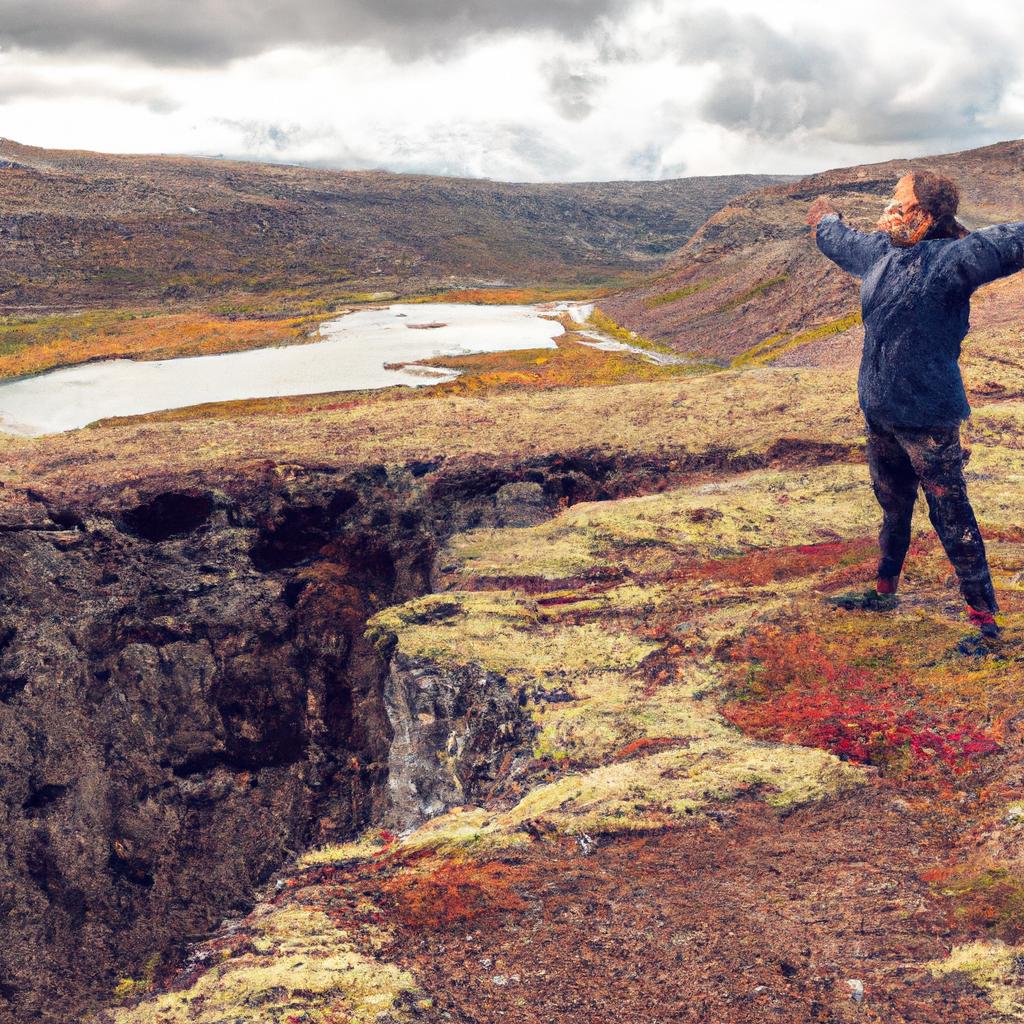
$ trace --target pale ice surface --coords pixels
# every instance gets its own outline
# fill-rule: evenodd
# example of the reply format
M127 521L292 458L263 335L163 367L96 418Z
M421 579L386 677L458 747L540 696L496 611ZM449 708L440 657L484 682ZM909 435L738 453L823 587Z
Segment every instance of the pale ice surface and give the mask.
M454 378L458 372L436 368L385 369L384 363L399 363L434 357L533 348L555 348L554 338L565 332L561 324L543 317L544 307L521 305L395 304L386 308L362 310L326 322L319 327L323 341L219 355L153 361L109 360L65 368L0 384L0 431L33 436L79 428L96 420L223 401L380 388L398 384L420 386ZM422 324L445 325L409 329Z

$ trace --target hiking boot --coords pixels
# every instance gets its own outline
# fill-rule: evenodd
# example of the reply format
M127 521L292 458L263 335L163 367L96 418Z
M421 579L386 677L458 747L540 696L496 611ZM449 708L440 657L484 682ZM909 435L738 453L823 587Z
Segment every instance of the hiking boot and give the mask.
M987 610L978 610L968 605L967 614L971 623L978 628L978 632L963 638L957 646L958 653L964 656L977 657L982 657L998 651L1001 645L1002 630L996 621L994 613Z
M898 605L899 600L895 593L880 593L875 587L859 593L853 592L826 598L826 602L835 606L848 610L880 611L881 612L894 610Z
M986 639L994 640L1000 638L1002 634L1001 628L996 621L994 612L978 610L968 606L968 618L979 630L980 635Z

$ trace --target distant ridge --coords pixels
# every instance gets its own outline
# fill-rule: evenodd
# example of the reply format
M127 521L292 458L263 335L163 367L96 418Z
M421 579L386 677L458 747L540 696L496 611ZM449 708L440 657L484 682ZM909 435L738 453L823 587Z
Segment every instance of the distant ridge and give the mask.
M372 171L343 171L176 156L133 156L38 148L3 139L0 149L0 306L95 304L197 299L233 290L372 288L404 292L456 281L469 284L497 280L518 284L603 280L650 269L685 242L711 213L742 192L786 179L770 175L734 175L661 181L566 184L518 184Z

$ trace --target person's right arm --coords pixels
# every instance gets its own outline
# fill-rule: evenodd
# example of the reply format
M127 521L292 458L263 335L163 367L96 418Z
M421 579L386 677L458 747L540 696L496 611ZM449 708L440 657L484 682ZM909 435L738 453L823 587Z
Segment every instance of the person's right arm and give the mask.
M972 290L996 279L1024 269L1024 222L1014 222L995 225L974 231L948 246L946 257L957 271L961 274Z
M815 236L818 247L825 255L843 269L857 277L863 277L871 267L890 247L888 236L882 232L866 233L848 227L838 213L828 213L818 221Z

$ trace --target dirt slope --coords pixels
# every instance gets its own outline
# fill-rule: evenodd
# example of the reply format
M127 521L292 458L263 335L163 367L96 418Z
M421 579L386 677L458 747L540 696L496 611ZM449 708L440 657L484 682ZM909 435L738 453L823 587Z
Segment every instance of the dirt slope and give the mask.
M971 229L1006 220L1024 220L1024 141L1016 140L977 149L912 160L898 160L831 170L749 193L722 207L670 261L656 280L599 301L600 308L625 327L684 351L693 351L720 359L785 365L850 364L859 354L857 283L818 253L804 221L809 204L819 195L831 195L854 227L871 230L898 177L913 167L930 169L953 176L962 189L961 219ZM1017 278L1003 296L1011 309L1019 309L1024 293ZM975 328L989 327L989 306L976 302Z

